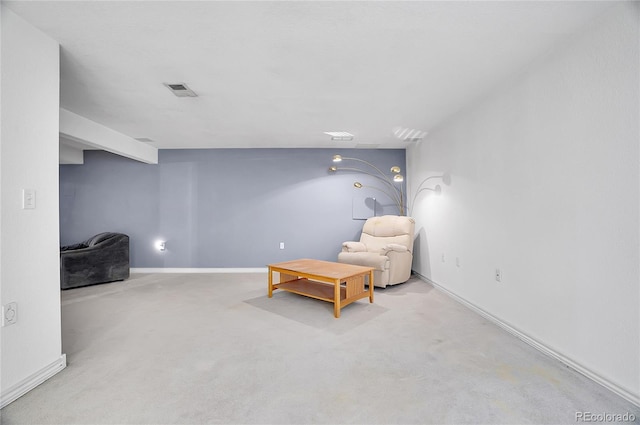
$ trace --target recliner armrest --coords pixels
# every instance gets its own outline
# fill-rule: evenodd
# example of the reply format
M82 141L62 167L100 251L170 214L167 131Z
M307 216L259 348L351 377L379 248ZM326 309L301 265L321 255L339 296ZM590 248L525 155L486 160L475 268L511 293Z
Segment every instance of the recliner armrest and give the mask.
M398 244L395 244L391 243L393 244L388 244L383 247L381 253L382 255L386 255L387 253L391 251L398 252L409 252L408 248L402 245Z
M361 242L351 241L347 241L342 244L342 252L366 252L367 248L365 244Z

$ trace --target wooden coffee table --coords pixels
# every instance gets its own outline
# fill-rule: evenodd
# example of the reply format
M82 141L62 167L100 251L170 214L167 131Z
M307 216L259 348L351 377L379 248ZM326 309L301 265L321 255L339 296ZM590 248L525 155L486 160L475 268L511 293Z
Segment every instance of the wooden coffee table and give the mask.
M279 289L317 299L334 303L334 317L339 319L341 308L353 302L363 298L369 297L370 304L374 301L373 282L373 268L311 259L301 259L268 265L269 270L268 279L268 297L271 298L275 289ZM273 272L279 273L279 283L273 283ZM365 289L365 276L368 276L368 290Z

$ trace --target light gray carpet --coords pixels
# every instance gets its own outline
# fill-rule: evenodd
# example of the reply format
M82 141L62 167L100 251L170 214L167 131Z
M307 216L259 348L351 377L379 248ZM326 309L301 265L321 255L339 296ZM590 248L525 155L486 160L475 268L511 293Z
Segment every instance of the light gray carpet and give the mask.
M640 409L579 374L544 355L419 280L376 292L373 306L365 299L344 308L340 319L333 319L331 304L277 291L272 299L266 298L267 274L163 274L135 275L126 282L69 290L62 293L63 349L69 362L67 369L0 411L2 424L242 424L249 423L294 424L322 423L397 424L576 424L576 412L609 413L631 412L640 418Z
M334 318L333 304L282 291L276 290L270 300L266 293L259 297L245 300L248 304L292 321L296 321L307 326L337 334L342 334L352 331L358 326L369 321L389 310L378 304L370 304L367 298L341 309L341 320Z

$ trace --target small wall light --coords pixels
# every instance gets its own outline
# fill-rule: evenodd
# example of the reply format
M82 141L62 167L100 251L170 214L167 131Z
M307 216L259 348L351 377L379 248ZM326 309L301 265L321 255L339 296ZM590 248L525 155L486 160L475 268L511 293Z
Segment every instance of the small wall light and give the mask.
M155 246L157 250L161 251L165 251L166 249L166 242L164 241L156 241Z

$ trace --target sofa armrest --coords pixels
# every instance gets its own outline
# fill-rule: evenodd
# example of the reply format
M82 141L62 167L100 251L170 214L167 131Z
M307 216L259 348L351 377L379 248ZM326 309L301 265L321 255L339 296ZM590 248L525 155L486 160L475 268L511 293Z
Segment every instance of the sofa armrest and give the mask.
M347 241L342 244L342 252L366 252L367 250L365 243L352 241Z

